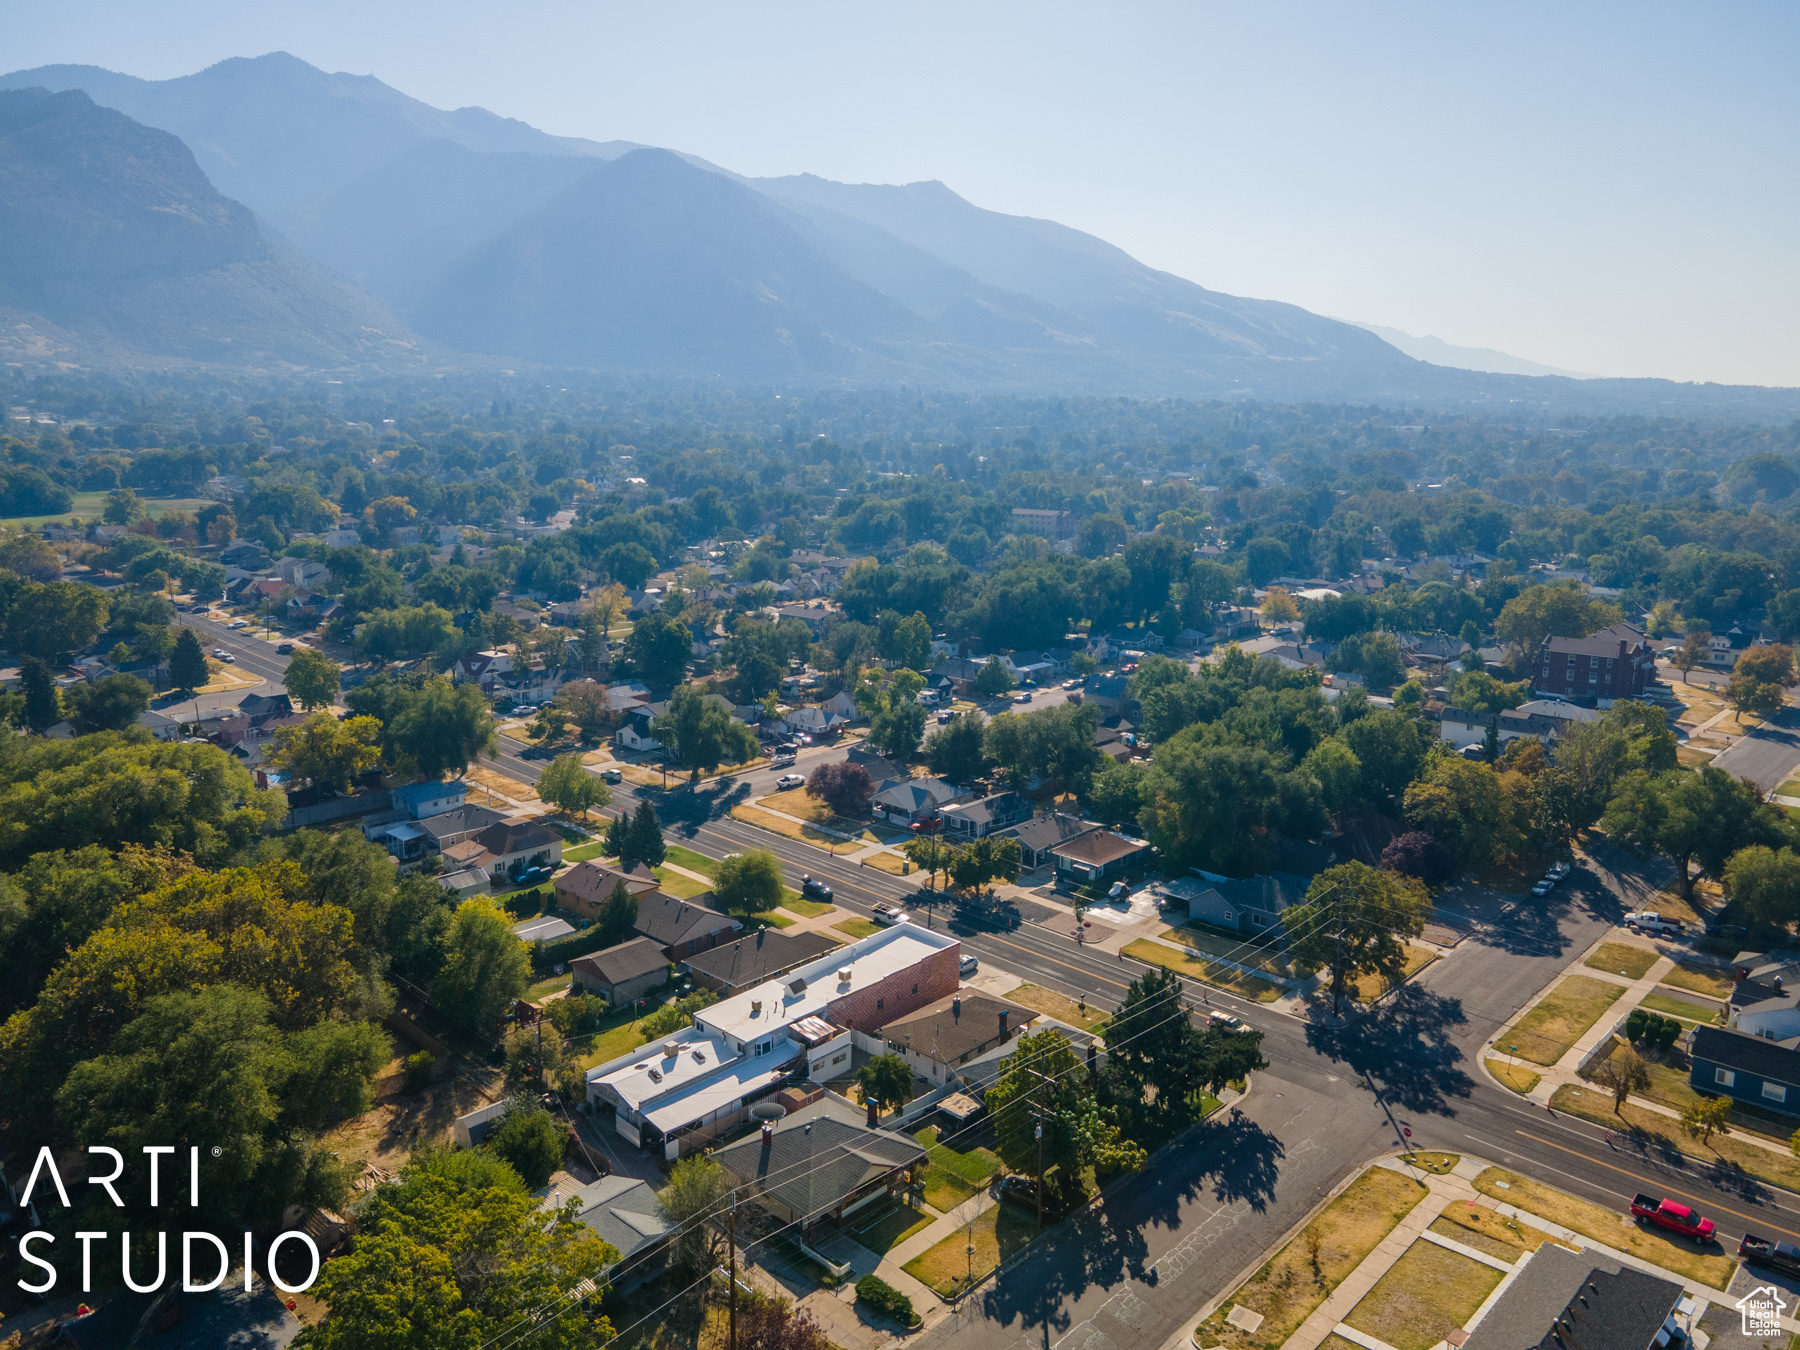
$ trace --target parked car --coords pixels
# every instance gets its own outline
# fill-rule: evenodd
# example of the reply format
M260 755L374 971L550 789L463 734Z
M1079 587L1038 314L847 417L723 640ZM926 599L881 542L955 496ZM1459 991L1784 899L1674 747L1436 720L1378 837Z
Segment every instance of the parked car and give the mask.
M235 664L236 660L235 655L227 652L221 654L219 659L226 664Z
M223 660L229 653L223 647L215 647L212 654L215 659Z
M1680 935L1684 930L1681 921L1648 911L1627 913L1624 917L1624 925L1633 930L1659 935Z
M1011 701L1015 704L1029 704L1032 700L1032 693L1026 690L1021 690L1013 695Z
M1800 1247L1751 1234L1746 1232L1737 1250L1739 1256L1747 1262L1795 1276L1800 1276Z
M1559 884L1573 874L1573 866L1567 862L1558 862L1551 867L1546 875L1546 879L1555 884Z
M291 642L283 642L277 646L277 654L290 655L295 651L295 644Z
M1533 885L1530 893L1535 897L1542 897L1551 893L1554 889L1554 884L1550 879L1546 878L1540 880Z
M780 776L775 783L779 789L785 790L802 787L805 783L805 777L797 773L788 773Z
M1697 1243L1704 1244L1712 1241L1715 1234L1715 1222L1700 1215L1689 1207L1674 1201L1637 1193L1632 1201L1631 1212L1634 1217L1689 1238Z
M872 918L874 923L880 926L893 926L905 921L908 917L904 911L897 906L884 902L877 902L873 908Z
M964 953L959 960L959 974L966 977L977 972L979 968L979 961L976 955L969 953Z
M782 753L773 757L770 763L770 768L784 768L794 766L797 762L797 756L792 753Z
M939 724L945 724L952 720L954 713L948 710L939 712L936 716L935 721Z
M928 817L911 823L909 829L912 833L921 835L934 832L942 828L943 822L940 817Z
M516 717L528 717L536 714L539 710L537 705L524 704L515 707L512 715Z
M1130 897L1130 888L1128 883L1122 881L1111 884L1108 891L1107 899L1113 902L1128 901Z
M1209 1025L1223 1030L1235 1032L1248 1032L1252 1030L1242 1019L1231 1013L1219 1010L1210 1011L1208 1019Z
M554 874L554 868L548 866L526 867L518 873L515 879L518 885L523 886L535 885L547 880Z
M247 628L251 622L245 618L239 618L233 621L227 626L231 629L235 630Z
M622 780L622 774L621 770L615 767L604 770L601 775L604 781L610 784L619 784Z

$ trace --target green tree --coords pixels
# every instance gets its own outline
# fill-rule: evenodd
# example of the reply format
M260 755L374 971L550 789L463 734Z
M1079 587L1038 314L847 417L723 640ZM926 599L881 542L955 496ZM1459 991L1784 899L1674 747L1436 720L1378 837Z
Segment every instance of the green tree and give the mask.
M1241 874L1264 869L1278 837L1315 838L1326 825L1317 782L1301 770L1289 769L1286 754L1259 744L1222 743L1207 734L1211 729L1198 725L1160 744L1143 788L1145 803L1137 819L1165 859L1190 867Z
M927 720L927 710L923 705L909 699L896 702L872 718L868 739L871 745L893 760L904 764L917 751Z
M1095 819L1117 826L1135 822L1144 803L1148 766L1139 761L1112 763L1093 777L1084 802Z
M556 806L565 813L585 816L591 808L608 806L613 798L610 789L601 779L589 773L580 754L572 752L557 757L542 773L536 786L540 798Z
M297 1350L478 1350L529 1325L533 1348L576 1350L612 1340L612 1326L590 1310L596 1300L568 1298L568 1292L590 1279L601 1292L604 1271L620 1254L586 1225L572 1220L573 1208L542 1210L514 1169L481 1149L455 1152L427 1149L415 1152L399 1182L379 1187L370 1198L353 1252L327 1263L314 1291L330 1309L325 1321L305 1329L295 1342Z
M1760 716L1769 716L1784 704L1786 688L1794 683L1794 663L1792 649L1782 644L1748 647L1739 658L1726 687L1726 697L1740 713L1753 713Z
M1392 688L1402 680L1405 670L1404 662L1396 639L1392 633L1382 632L1365 636L1360 645L1360 663L1357 668L1363 675L1369 686L1376 689Z
M990 657L977 672L974 684L976 692L987 698L993 698L1006 693L1014 688L1015 682L1012 675L998 657Z
M175 688L191 692L202 687L210 680L210 672L206 662L204 651L193 629L183 627L177 635L174 649L170 658L170 679Z
M915 611L910 617L901 620L895 627L888 651L884 654L904 667L919 671L927 669L931 654L931 624L922 612Z
M370 613L357 634L356 643L359 653L383 661L400 661L411 660L454 649L461 640L450 612L437 605L428 603L420 606L383 609Z
M630 820L629 813L623 811L609 821L604 842L605 856L617 858L623 863L624 856L629 848L629 834Z
M1618 607L1586 595L1578 584L1572 582L1534 586L1522 591L1503 606L1496 621L1496 634L1502 644L1517 643L1534 662L1545 639L1552 637L1585 637L1605 627L1622 621L1623 613Z
M344 792L362 773L379 765L380 724L370 717L353 717L341 722L329 712L315 712L299 724L278 728L264 757L269 766L308 781L321 788Z
M1065 790L1085 795L1093 775L1106 761L1094 739L1101 712L1095 704L1070 705L1066 704L1021 715L1001 714L988 723L983 736L983 755L1000 767L1011 784L1022 787L1034 774L1045 782L1060 781Z
M900 1055L888 1053L873 1058L856 1071L855 1080L865 1101L873 1102L879 1111L896 1110L904 1105L913 1095L913 1072L906 1060Z
M1356 756L1361 766L1364 797L1379 807L1392 811L1400 806L1407 786L1418 772L1426 754L1426 739L1416 722L1395 711L1382 709L1358 718L1339 733L1344 743Z
M714 878L713 894L716 901L726 912L747 916L771 910L782 902L783 884L779 861L772 852L762 849L747 849L723 859L718 865Z
M562 1157L566 1135L564 1129L549 1112L538 1106L520 1104L510 1108L484 1142L486 1149L514 1168L528 1189L537 1190L547 1186ZM558 1046L562 1038L558 1035L551 1038Z
M1084 1170L1091 1165L1102 1175L1142 1167L1146 1154L1141 1146L1123 1137L1118 1124L1099 1108L1085 1068L1072 1045L1058 1028L1050 1027L1020 1035L1000 1074L986 1092L986 1103L1001 1158L1011 1170L1041 1177L1055 1167L1061 1193L1066 1200L1077 1200L1085 1189ZM1039 1172L1040 1144L1036 1126L1043 1124L1041 1157L1044 1171Z
M690 630L676 618L659 609L638 620L624 643L625 655L638 675L652 688L657 690L674 689L693 658L693 638Z
M653 720L651 733L674 753L678 763L691 767L691 782L698 783L702 773L712 773L722 762L741 763L755 757L759 745L754 732L745 724L734 720L723 702L692 684L684 684L675 689L667 711Z
M1518 823L1513 818L1511 803L1495 770L1488 765L1445 756L1437 759L1425 777L1408 786L1404 795L1405 820L1412 828L1425 831L1447 847L1452 855L1466 865L1485 865L1514 852L1523 841Z
M1704 664L1710 654L1710 634L1702 631L1692 631L1687 634L1682 645L1671 657L1671 661L1683 674L1684 683L1689 682L1688 675L1695 666Z
M504 1014L529 986L530 960L527 947L513 934L508 916L488 899L476 897L458 907L446 938L444 964L433 984L433 998L456 1022L477 1035L493 1035L498 1029Z
M322 653L307 646L296 650L283 676L283 684L290 695L305 710L329 707L337 698L340 688L340 670L338 664Z
M41 731L56 723L62 716L61 703L55 682L48 665L37 656L25 656L21 662L21 681L24 697L24 723L33 730Z
M118 488L108 493L102 508L102 521L106 524L129 526L136 524L148 518L148 510L131 488Z
M487 700L475 684L455 685L441 677L432 679L399 699L391 720L384 723L383 750L390 763L433 779L464 772L479 755L497 755L497 738Z
M1416 880L1353 861L1326 869L1312 881L1302 905L1291 907L1283 917L1293 959L1309 967L1330 971L1334 1001L1341 997L1347 984L1364 975L1378 975L1393 986L1403 977L1407 958L1407 939L1420 935L1429 905L1424 889Z
M691 1275L708 1274L719 1267L727 1238L722 1228L724 1206L732 1190L731 1178L722 1165L701 1152L678 1160L670 1170L670 1182L658 1195L659 1207L675 1231L673 1246L677 1266Z
M766 652L748 648L737 655L734 673L728 682L733 697L740 704L759 703L774 690L778 689L787 669Z
M1496 680L1484 670L1464 671L1453 678L1451 705L1456 708L1477 713L1494 714L1515 708L1525 701L1529 693L1529 680L1510 684Z
M148 709L153 692L146 682L132 675L115 674L70 687L64 695L70 718L78 734L86 735L104 731L121 731L135 724L139 715Z
M601 907L598 922L606 946L613 945L630 937L634 930L639 908L637 900L626 890L623 881L616 883L613 890Z
M982 742L986 722L978 711L954 716L927 737L923 746L927 764L933 774L953 783L968 783L979 777L985 765Z
M107 594L90 585L59 581L43 585L28 583L19 588L6 615L5 639L7 648L23 656L35 656L53 665L61 663L70 652L83 651L92 645L106 625L109 609Z
M1775 850L1763 845L1753 845L1733 853L1726 865L1722 880L1724 892L1731 900L1741 904L1760 922L1785 928L1800 917L1800 856L1787 847Z
M1681 1110L1680 1122L1683 1132L1707 1147L1713 1134L1730 1135L1733 1103L1729 1097L1699 1097Z
M657 814L650 801L642 801L637 808L625 833L624 846L619 854L622 867L628 867L641 862L653 867L662 865L666 854L666 848Z
M935 888L938 872L949 873L959 850L934 833L911 837L900 846L901 851L916 868L927 871L930 875L930 883ZM928 897L926 903L931 904Z
M1694 881L1690 863L1698 861L1704 873L1721 878L1730 857L1742 848L1781 841L1776 817L1753 782L1735 778L1718 768L1707 764L1693 771L1677 769L1654 775L1642 769L1625 774L1601 819L1608 836L1645 852L1665 855L1675 860L1683 899L1691 899Z
M1117 1011L1108 1024L1109 1073L1124 1090L1120 1096L1136 1111L1149 1099L1165 1110L1187 1110L1199 1090L1200 1036L1183 1006L1184 982L1175 972L1159 968L1148 971L1131 982Z
M1022 851L1019 840L988 835L959 848L949 865L950 875L958 887L978 891L998 880L1011 880L1017 876L1022 860Z

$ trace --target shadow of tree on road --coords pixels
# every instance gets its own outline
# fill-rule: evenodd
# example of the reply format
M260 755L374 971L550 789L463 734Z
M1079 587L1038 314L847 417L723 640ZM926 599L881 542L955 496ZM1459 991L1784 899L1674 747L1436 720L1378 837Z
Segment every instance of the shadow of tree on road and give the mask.
M681 790L660 794L652 799L659 818L665 829L691 840L707 822L727 815L733 806L747 803L753 794L749 783L724 778L711 781L697 790Z
M1366 1016L1339 1028L1310 1024L1305 1032L1309 1046L1373 1082L1390 1103L1410 1111L1451 1114L1453 1100L1469 1097L1473 1081L1462 1066L1463 1055L1450 1038L1450 1030L1467 1022L1461 1002L1411 984L1403 986Z

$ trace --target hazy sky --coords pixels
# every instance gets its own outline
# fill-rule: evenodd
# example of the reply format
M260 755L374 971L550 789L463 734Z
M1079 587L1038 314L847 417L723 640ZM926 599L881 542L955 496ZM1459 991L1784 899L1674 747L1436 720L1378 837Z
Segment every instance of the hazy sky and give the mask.
M0 68L86 62L157 79L188 73L222 58L284 49L326 69L373 75L441 108L477 104L557 133L670 145L752 176L807 171L849 182L939 179L982 207L1061 220L1201 284L1595 373L1800 385L1800 8L1793 4L1272 4L823 4L399 3L65 0L8 10Z

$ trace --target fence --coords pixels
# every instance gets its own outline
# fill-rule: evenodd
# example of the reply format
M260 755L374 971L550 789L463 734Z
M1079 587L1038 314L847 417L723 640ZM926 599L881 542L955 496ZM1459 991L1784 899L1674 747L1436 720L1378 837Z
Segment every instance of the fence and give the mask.
M290 809L282 824L290 828L298 828L361 815L388 809L391 803L391 793L383 789L334 799L307 806Z

